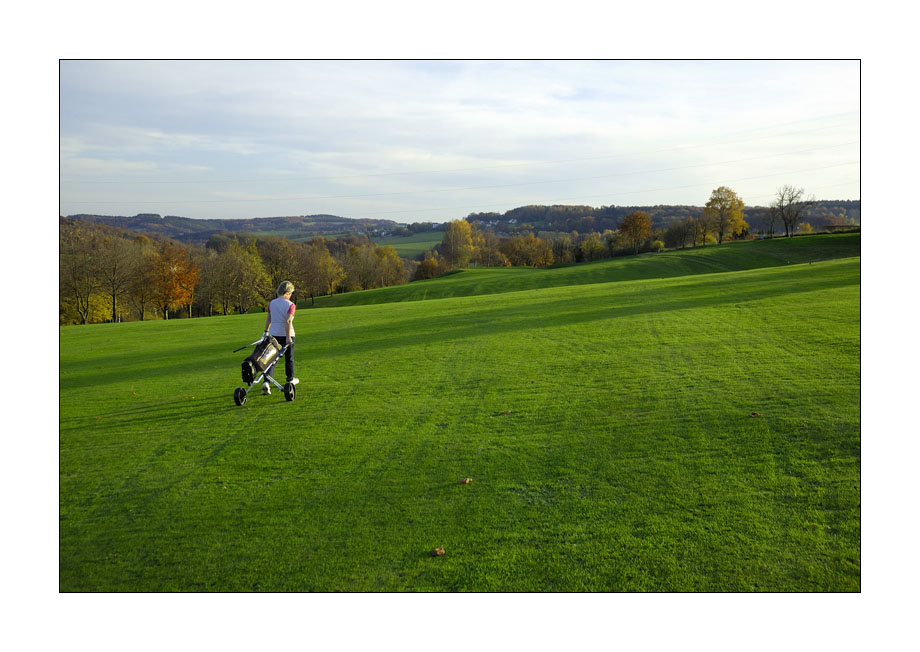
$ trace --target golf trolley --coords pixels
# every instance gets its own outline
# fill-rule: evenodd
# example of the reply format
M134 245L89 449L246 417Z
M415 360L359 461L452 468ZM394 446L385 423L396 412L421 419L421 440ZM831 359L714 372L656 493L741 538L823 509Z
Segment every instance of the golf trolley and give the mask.
M269 382L282 391L287 401L293 401L296 396L295 384L289 382L282 385L271 376L267 375L267 371L277 362L286 351L289 345L281 346L274 337L267 336L235 350L234 354L249 346L255 346L253 353L242 362L242 379L244 383L248 383L248 387L237 387L234 391L234 401L238 407L244 405L252 388L263 382Z

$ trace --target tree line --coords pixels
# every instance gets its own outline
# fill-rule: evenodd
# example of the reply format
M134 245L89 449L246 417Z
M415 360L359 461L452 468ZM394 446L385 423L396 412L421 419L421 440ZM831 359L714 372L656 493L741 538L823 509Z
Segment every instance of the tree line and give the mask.
M688 210L684 216L662 224L647 210L633 210L615 219L611 206L600 211L586 206L532 206L515 209L506 213L476 213L447 224L442 241L433 251L427 252L415 271L414 280L431 278L455 269L471 266L518 266L547 267L554 264L588 262L610 257L671 248L695 247L754 237L742 198L731 188L721 186L713 191L701 210ZM757 213L758 235L773 237L783 229L788 238L798 233L812 233L815 227L803 218L813 215L817 202L812 198L805 198L803 189L787 185L777 190L773 201L763 214ZM570 231L539 230L526 221L517 219L543 222L544 227L576 224L582 228L603 224L609 227L602 230ZM820 226L852 223L845 216L845 207L841 213L816 222ZM508 215L513 215L512 235L496 230L508 228Z
M627 253L638 253L647 249L654 233L650 216L642 211L635 211L625 217L616 229L581 234L575 231L564 233L540 231L501 236L481 221L454 220L446 225L442 242L431 251L425 253L424 258L417 267L412 280L421 280L435 277L456 269L473 266L482 267L523 266L541 268L556 264L589 262Z
M472 222L478 222L501 233L512 235L542 230L549 232L576 232L583 234L615 230L628 214L640 211L650 216L654 228L663 230L673 224L702 216L704 207L683 205L627 206L608 206L594 207L582 205L530 205L509 210L504 213L471 213L465 219ZM816 230L828 226L858 225L860 218L860 200L821 200L811 202L803 208L803 216ZM769 207L765 206L745 207L745 218L751 233L767 232L769 228Z
M633 210L613 220L611 211L578 216L591 208L583 206L526 207L504 213L479 213L436 226L444 234L441 243L414 262L402 259L392 246L379 247L362 234L329 239L318 236L307 242L295 242L283 237L235 233L213 233L203 245L182 243L161 236L140 234L101 224L60 217L60 318L62 324L239 314L264 305L275 296L273 290L284 279L295 284L295 300L335 293L376 288L432 278L468 266L492 267L509 266L547 267L556 264L589 262L615 256L711 244L753 237L749 212L739 194L724 185L714 190L702 209L662 225L649 210ZM783 231L787 237L814 231L807 221L817 202L805 196L803 188L788 185L779 188L771 205L757 214L757 235L772 237ZM606 225L610 228L582 231L539 230L513 217L514 232L503 231L509 223L498 223L510 213L521 218L540 216L545 226L578 223L584 226ZM833 222L848 224L846 201ZM406 228L414 233L434 227L433 223L417 223Z
M202 246L61 217L59 230L60 324L76 324L183 317L239 314L267 304L281 280L291 280L295 286L295 300L341 292L384 287L408 282L413 266L398 256L393 246L379 247L365 237L353 236L328 241L320 236L302 244L277 236L262 237L236 233L214 235Z

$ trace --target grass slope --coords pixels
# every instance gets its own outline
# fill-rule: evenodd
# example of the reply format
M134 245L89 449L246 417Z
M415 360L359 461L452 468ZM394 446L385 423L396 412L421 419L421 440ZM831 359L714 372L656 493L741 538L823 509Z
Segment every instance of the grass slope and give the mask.
M392 287L318 298L315 307L326 307L434 299L450 297L479 295L568 285L682 276L692 274L735 271L860 256L860 233L797 237L789 239L746 241L661 253L654 253L610 259L586 264L569 265L546 269L516 268L485 268L461 270L439 278ZM309 302L300 304L308 308Z
M393 236L373 238L373 242L380 246L393 246L396 250L399 256L410 259L413 259L420 254L430 250L442 242L443 237L443 233L439 232L424 232L408 235L410 236Z
M859 591L860 581L859 259L733 272L550 288L502 294L311 311L298 315L298 400L253 395L243 408L232 404L242 355L229 352L260 332L262 315L63 328L60 337L60 589L73 591ZM443 558L428 554L443 545Z

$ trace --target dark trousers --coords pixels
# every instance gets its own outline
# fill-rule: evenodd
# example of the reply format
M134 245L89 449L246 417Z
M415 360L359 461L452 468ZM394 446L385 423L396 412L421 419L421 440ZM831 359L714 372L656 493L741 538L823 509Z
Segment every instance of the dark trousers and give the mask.
M290 345L285 352L285 371L288 383L294 378L294 345L296 338L291 338ZM275 339L283 348L287 342L287 337L277 337L276 335ZM266 373L267 376L273 376L274 370L278 360L270 366Z

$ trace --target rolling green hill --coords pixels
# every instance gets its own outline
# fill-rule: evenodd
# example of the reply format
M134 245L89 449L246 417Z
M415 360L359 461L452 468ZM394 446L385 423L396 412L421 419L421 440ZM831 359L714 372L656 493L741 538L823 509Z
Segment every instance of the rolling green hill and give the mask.
M232 403L243 353L230 353L262 332L263 315L68 327L61 330L60 387L60 590L73 591L860 591L860 262L851 255L859 242L829 237L727 247L616 260L552 270L477 270L389 290L395 301L297 313L299 390L295 401L254 393L242 408ZM403 292L426 284L444 299L423 301Z
M318 298L315 307L358 305L490 294L522 290L619 281L673 277L695 274L745 270L860 256L860 233L809 236L786 239L744 241L728 244L610 259L589 263L542 269L520 268L484 268L460 270L439 278L414 282L406 285Z

